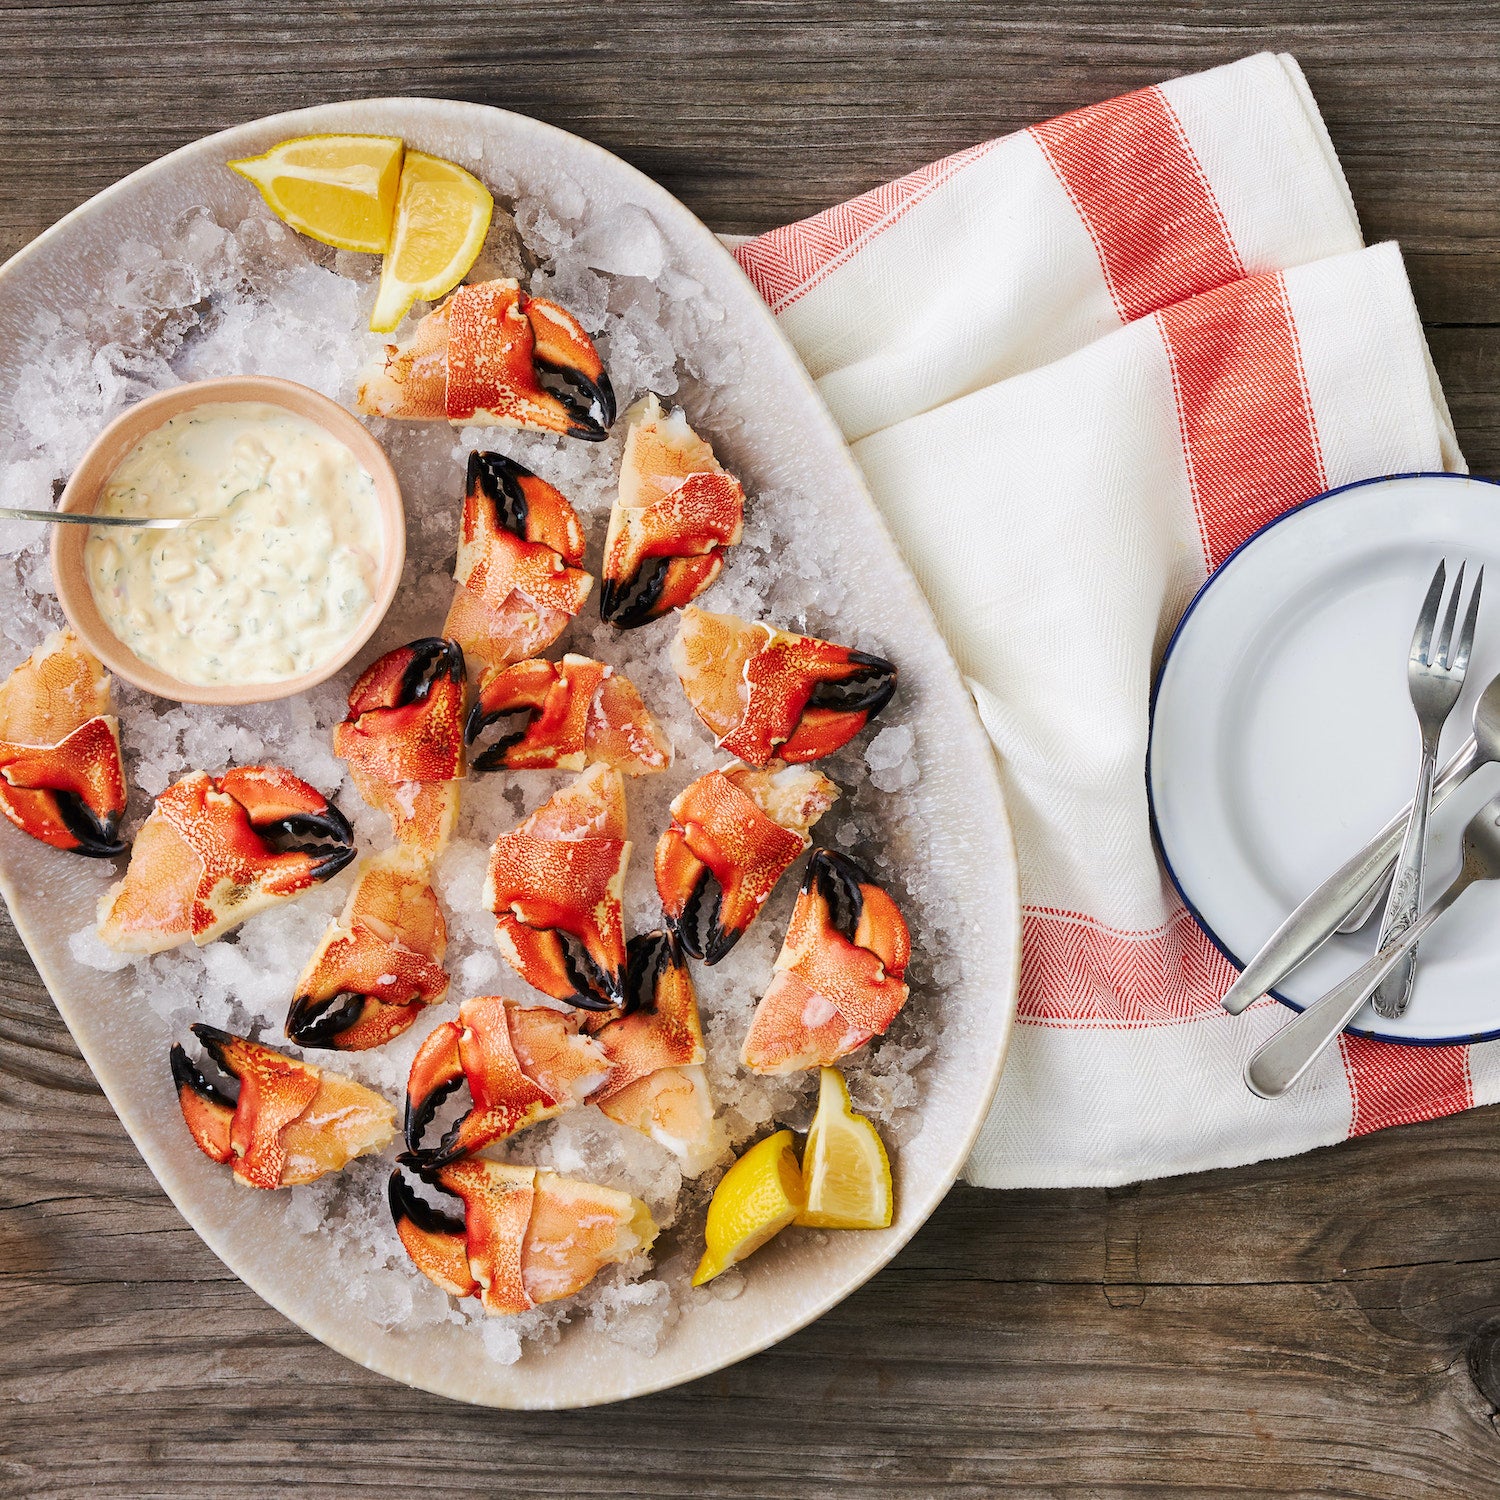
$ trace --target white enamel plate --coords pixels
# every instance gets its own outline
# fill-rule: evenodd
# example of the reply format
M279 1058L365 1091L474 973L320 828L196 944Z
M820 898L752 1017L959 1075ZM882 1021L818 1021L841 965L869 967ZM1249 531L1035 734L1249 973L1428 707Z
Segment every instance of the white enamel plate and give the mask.
M22 936L89 1064L158 1180L210 1247L250 1286L316 1337L370 1368L447 1396L508 1408L585 1405L653 1391L725 1366L782 1338L832 1306L890 1260L942 1199L968 1155L996 1086L1014 1008L1019 954L1016 864L992 752L958 673L835 425L765 306L716 238L666 191L600 148L532 120L472 104L396 99L344 103L268 118L195 143L135 174L76 211L0 269L0 436L32 432L41 492L67 458L45 436L50 378L87 383L86 391L118 392L143 360L118 346L80 347L104 312L130 301L121 279L121 247L152 248L207 214L223 226L263 213L254 190L223 165L304 133L352 131L401 135L410 147L456 160L540 203L536 232L567 219L598 225L655 223L678 297L696 296L735 366L713 391L715 445L754 496L791 496L805 540L795 560L828 581L826 634L883 642L900 667L899 710L914 728L916 781L901 789L900 821L885 847L895 869L930 871L953 925L912 935L927 967L955 977L922 988L931 1049L914 1070L913 1105L895 1134L896 1222L885 1232L784 1233L748 1265L739 1296L685 1290L654 1351L628 1345L588 1318L574 1319L554 1347L532 1342L514 1364L482 1356L475 1331L446 1322L402 1326L400 1313L381 1318L364 1295L369 1279L316 1220L292 1234L284 1195L246 1191L193 1147L176 1106L166 1059L173 1031L136 982L81 962L69 938L89 928L104 872L0 825L0 885ZM409 584L364 660L436 625L446 604L460 465L450 495L407 484ZM701 1215L665 1232L664 1250L684 1263L701 1248ZM258 722L257 735L291 734L293 706L279 705ZM450 454L457 438L445 428L422 441L401 435L411 451ZM8 588L36 587L32 550L17 569L7 557ZM646 881L657 827L639 827L635 862ZM349 672L319 699L320 725L348 692ZM319 299L351 295L331 271L316 279ZM3 667L15 665L35 642L4 639ZM277 351L248 340L244 357L274 367ZM344 349L298 349L335 369ZM433 548L425 581L410 565L422 545ZM324 753L322 768L296 767L325 780L342 772ZM349 401L353 387L329 373L329 394ZM126 695L121 717L148 709ZM596 247L604 264L618 243Z
M1225 563L1195 599L1167 651L1154 704L1148 778L1159 842L1173 880L1196 917L1229 960L1241 967L1296 904L1411 798L1420 743L1406 685L1406 665L1415 619L1437 560L1486 567L1486 592L1465 690L1444 731L1440 764L1469 734L1473 703L1500 667L1500 492L1493 483L1455 475L1425 474L1370 480L1316 498L1260 531ZM1500 1035L1500 886L1474 887L1422 944L1414 992L1404 1017L1390 1022L1362 1009L1352 1029L1363 1035L1407 1043L1465 1042ZM1458 872L1462 824L1500 785L1500 770L1486 766L1434 813L1427 867L1428 900ZM1334 938L1285 980L1276 997L1300 1010L1372 953L1379 922L1373 918L1360 933Z

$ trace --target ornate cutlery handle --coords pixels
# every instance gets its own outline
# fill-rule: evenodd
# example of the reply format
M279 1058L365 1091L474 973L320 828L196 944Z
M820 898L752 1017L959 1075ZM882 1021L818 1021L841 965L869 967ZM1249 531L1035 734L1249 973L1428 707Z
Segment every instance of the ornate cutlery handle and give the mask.
M1377 951L1383 951L1409 930L1420 914L1428 828L1436 760L1437 736L1425 736L1413 808L1397 862L1377 944ZM1372 1000L1377 1013L1386 1018L1398 1018L1406 1008L1415 974L1416 947L1410 947L1377 987Z

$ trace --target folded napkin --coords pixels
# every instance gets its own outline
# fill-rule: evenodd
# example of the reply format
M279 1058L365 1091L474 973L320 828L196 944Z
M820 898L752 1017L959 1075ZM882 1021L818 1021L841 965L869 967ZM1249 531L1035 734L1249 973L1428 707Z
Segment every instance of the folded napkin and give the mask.
M969 150L808 220L740 244L734 253L781 321L836 415L968 681L998 755L1021 862L1023 957L1017 1031L996 1103L966 1173L988 1187L1109 1184L1286 1154L1500 1097L1500 1046L1413 1048L1345 1038L1286 1099L1259 1101L1241 1083L1243 1062L1287 1016L1273 1001L1231 1018L1217 1004L1234 974L1174 896L1153 850L1144 781L1150 687L1169 634L1204 577L1257 527L1310 494L1376 473L1463 468L1396 246L1363 249L1353 205L1314 102L1293 59L1263 55L1111 101Z

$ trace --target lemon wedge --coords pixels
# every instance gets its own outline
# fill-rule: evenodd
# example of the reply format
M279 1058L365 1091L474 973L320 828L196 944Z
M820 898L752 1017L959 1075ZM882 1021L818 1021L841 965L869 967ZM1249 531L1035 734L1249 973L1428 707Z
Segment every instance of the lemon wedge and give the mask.
M796 1218L803 1205L802 1183L790 1130L781 1130L753 1146L729 1168L716 1188L708 1210L705 1232L706 1250L691 1282L700 1287L757 1250Z
M415 300L434 300L455 288L467 273L482 248L493 211L493 196L477 178L452 162L411 150L406 155L400 178L390 242L383 264L376 303L370 324L371 331L388 332L397 327Z
M389 245L404 152L401 138L367 135L313 135L286 140L260 156L231 161L227 165L257 186L270 210L295 230L343 250L383 254Z
M830 1229L876 1229L889 1227L893 1216L893 1185L888 1156L873 1123L854 1112L843 1077L836 1068L822 1067L818 1107L808 1135L802 1165L806 1204L795 1220L799 1224Z

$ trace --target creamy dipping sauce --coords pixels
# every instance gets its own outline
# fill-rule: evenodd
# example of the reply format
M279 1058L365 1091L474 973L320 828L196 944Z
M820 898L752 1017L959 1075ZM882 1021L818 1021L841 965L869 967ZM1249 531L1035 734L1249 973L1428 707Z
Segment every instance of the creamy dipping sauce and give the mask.
M107 626L140 658L188 684L271 683L310 672L333 658L371 608L385 545L374 481L347 446L308 419L272 403L209 403L184 411L144 437L110 475L96 508L101 515L205 516L195 525L166 531L93 528L83 554L94 600Z

